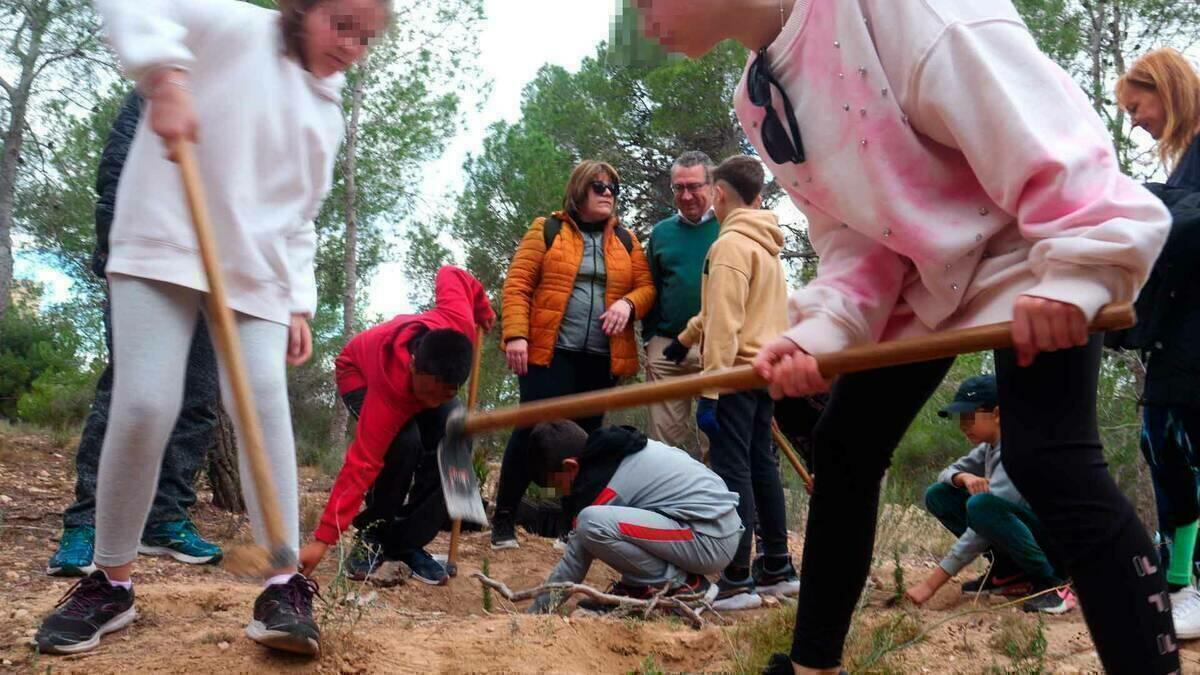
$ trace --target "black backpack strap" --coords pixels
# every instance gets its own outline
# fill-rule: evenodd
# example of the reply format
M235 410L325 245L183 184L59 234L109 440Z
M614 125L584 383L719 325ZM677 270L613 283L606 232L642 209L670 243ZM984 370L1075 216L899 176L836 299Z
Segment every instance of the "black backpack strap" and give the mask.
M543 232L545 247L548 252L554 241L560 232L562 227L562 221L552 214L544 219Z
M618 226L614 229L614 233L629 255L631 254L633 249L633 241L631 233L622 226Z

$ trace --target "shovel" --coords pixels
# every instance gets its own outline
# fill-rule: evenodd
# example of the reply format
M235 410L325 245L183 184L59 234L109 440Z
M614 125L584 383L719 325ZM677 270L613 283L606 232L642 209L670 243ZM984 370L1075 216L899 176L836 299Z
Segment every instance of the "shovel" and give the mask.
M748 365L660 381L555 398L482 412L456 412L450 416L439 453L445 460L462 462L462 466L443 471L443 487L449 514L453 518L486 524L486 518L470 462L469 438L473 435L504 428L525 427L552 420L577 418L669 400L694 397L707 390L740 391L765 387L767 383L752 366ZM1005 322L868 345L816 356L820 372L825 377L952 357L960 354L1012 347L1012 323ZM1132 304L1109 305L1101 309L1089 327L1090 333L1126 328L1136 323Z
M477 332L468 392L467 407L468 411L475 411L477 400L482 351L485 334L484 327L478 327ZM453 519L448 553L445 566L448 576L453 577L457 575L457 567L458 549L461 532L462 519ZM474 468L472 464L471 469L473 474ZM441 461L438 466L441 468ZM441 456L439 452L439 460Z
M214 236L208 215L200 176L191 143L180 140L175 147L187 202L194 228L209 289L206 298L210 331L230 381L237 418L240 422L239 448L248 460L267 534L269 551L257 546L234 547L226 553L224 566L236 575L259 577L278 569L294 569L297 565L296 554L287 543L276 490L266 458L262 428L252 397L243 354L232 310L229 308Z

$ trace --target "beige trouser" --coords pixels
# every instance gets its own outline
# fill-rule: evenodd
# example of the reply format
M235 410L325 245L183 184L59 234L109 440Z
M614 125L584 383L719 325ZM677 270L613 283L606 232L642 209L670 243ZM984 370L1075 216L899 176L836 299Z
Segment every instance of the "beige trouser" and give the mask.
M695 458L703 461L708 452L708 439L706 435L697 431L691 419L693 400L687 398L649 404L649 424L648 435L653 439L672 446L687 450ZM646 374L649 382L701 372L702 368L698 346L693 346L684 362L678 365L663 356L662 352L671 342L670 338L658 336L652 338L647 345Z

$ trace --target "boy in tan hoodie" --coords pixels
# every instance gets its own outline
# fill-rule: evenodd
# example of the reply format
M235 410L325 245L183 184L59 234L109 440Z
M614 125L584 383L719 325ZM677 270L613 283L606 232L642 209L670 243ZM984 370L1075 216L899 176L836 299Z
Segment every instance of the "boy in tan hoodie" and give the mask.
M752 363L762 345L787 329L787 289L779 255L784 239L775 214L761 208L761 193L765 176L761 162L752 156L735 156L724 161L713 173L715 211L722 228L704 263L700 314L689 320L687 327L663 353L670 359L686 355L689 348L699 341L704 372ZM770 430L774 403L765 389L736 393L705 392L697 407L697 424L709 437L711 467L740 498L738 512L746 528L734 557L718 581L717 609L747 609L761 606L761 594L796 596L800 585L788 554L784 497ZM752 567L750 557L756 522L760 525L764 551L759 551Z

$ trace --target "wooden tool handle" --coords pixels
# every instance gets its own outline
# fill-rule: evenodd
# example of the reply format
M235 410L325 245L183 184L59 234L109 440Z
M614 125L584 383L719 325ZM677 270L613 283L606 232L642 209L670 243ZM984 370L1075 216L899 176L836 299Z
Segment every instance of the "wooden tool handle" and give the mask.
M467 435L504 428L530 426L537 423L558 419L573 419L663 401L697 396L708 390L735 391L764 387L766 383L750 365L685 376L655 382L555 398L468 415L463 426ZM989 349L1012 347L1011 321L856 347L816 357L821 373L826 377L942 358ZM1134 324L1135 316L1131 304L1120 304L1103 307L1088 329L1093 332L1125 328Z
M772 419L772 433L776 444L802 479L806 486L808 492L811 494L813 487L813 478L804 466L791 443L783 433L776 421Z
M287 546L276 490L266 458L261 424L254 405L239 336L232 311L229 307L214 236L208 215L202 184L191 143L179 140L175 147L187 202L195 232L209 289L206 297L209 328L230 381L237 417L240 422L238 445L249 461L252 479L255 485L272 554Z
M469 384L467 404L468 411L472 411L476 408L483 346L485 335L485 330L481 325L477 331ZM447 561L448 567L456 564L458 556L458 549L461 532L461 520L455 519L452 524Z

